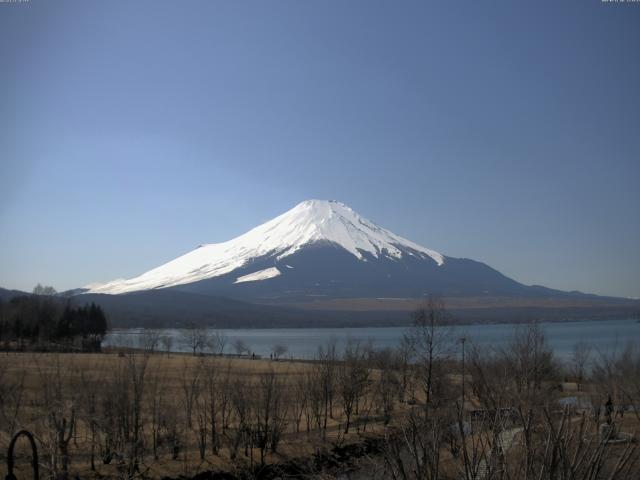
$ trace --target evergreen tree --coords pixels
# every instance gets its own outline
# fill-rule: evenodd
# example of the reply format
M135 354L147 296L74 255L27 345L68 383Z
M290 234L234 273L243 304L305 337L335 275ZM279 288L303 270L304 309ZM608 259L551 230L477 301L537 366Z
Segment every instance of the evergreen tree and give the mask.
M99 350L107 328L107 320L102 308L94 303L82 306L72 306L68 300L65 304L60 298L44 294L13 297L9 302L0 304L0 341L4 340L6 346L10 346L13 341L16 348L23 349L26 343L33 344L40 343L44 345L48 343L61 344L68 348L75 344L83 349L94 350ZM46 286L34 289L39 292L45 291Z

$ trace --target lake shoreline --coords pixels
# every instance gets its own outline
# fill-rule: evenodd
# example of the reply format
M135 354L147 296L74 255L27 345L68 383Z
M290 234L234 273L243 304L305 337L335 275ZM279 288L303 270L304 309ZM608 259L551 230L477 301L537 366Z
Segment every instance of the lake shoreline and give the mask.
M530 323L552 324L576 323L627 320L634 320L640 323L640 318L630 318L627 316L616 316L605 318L564 319L552 320L492 321L481 322L473 321L455 321L446 325L451 327L466 326L514 325L522 325ZM329 325L325 326L317 325L305 326L305 325L281 327L283 326L239 326L232 328L234 330L270 330L293 329L305 330L308 329L329 329L334 330L338 329L371 328L375 329L394 328L409 328L413 325L411 321L398 323L392 322L389 324L377 323L369 325L349 325L337 326ZM172 327L149 327L143 326L121 327L116 327L109 329L109 332L118 333L136 330L142 331L147 330L183 329L188 327L177 325ZM231 329L228 327L219 327L215 325L202 325L201 328L209 329L226 330Z
M339 349L343 348L348 339L370 344L376 349L397 347L407 331L410 325L400 327L349 327L327 328L318 327L304 328L245 328L225 329L211 328L210 331L222 335L226 340L225 352L232 352L234 343L241 341L248 346L249 351L268 359L278 345L286 348L285 358L311 359L317 352L319 347L334 342ZM580 321L552 322L539 322L554 352L560 357L566 357L570 355L575 344L579 342L591 343L597 350L605 351L621 347L629 341L638 341L640 337L640 324L635 318L620 320L601 320L592 319ZM476 345L480 347L497 347L511 338L520 323L501 324L457 324L451 326L453 338L466 337L469 341L468 346ZM145 329L112 329L103 342L104 347L135 346L144 340ZM171 337L172 351L188 351L181 343L181 333L185 329L172 328L168 329L151 329L161 337Z

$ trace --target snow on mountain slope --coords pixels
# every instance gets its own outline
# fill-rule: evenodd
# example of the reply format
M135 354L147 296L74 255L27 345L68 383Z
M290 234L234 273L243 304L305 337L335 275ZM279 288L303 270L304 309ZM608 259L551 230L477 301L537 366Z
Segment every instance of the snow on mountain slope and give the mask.
M275 267L272 267L242 276L236 279L235 284L239 283L257 281L273 278L280 275L282 273Z
M360 260L366 260L362 253L367 253L377 258L383 255L392 258L400 258L404 255L417 256L426 259L430 258L441 266L445 261L445 257L439 253L416 244L389 231L362 217L344 204L336 201L308 200L299 204L287 212L227 242L214 244L206 244L174 260L131 279L113 281L97 286L93 284L88 289L88 293L98 293L117 294L186 284L227 274L257 258L272 255L279 260L293 254L305 246L318 242L331 242L340 246ZM255 272L237 279L249 277L260 272ZM251 280L265 280L276 275Z

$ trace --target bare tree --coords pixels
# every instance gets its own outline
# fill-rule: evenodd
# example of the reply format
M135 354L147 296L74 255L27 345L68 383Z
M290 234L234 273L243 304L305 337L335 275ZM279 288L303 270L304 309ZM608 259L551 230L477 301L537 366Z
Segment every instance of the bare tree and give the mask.
M473 394L487 411L496 411L504 406L512 405L514 379L511 375L511 370L504 355L492 348L482 348L473 345L468 355L467 368L470 373L470 384Z
M195 397L194 404L195 413L197 424L197 429L195 429L196 439L200 460L204 460L206 452L210 422L210 407L207 394L201 390L200 388Z
M372 361L378 373L375 383L375 388L374 392L377 409L382 413L385 425L389 424L396 405L397 399L401 397L402 383L399 377L402 377L402 360L399 360L394 351L387 349L375 353L374 357Z
M248 354L250 350L249 346L245 343L245 341L239 338L233 342L233 347L237 355L242 355L246 353Z
M102 382L99 386L99 414L97 418L99 446L103 464L110 464L114 458L120 458L124 455L123 450L128 438L130 419L131 397L128 379L123 364L124 360L119 357L115 363L106 370Z
M119 477L130 479L141 474L140 465L144 455L144 405L145 380L149 355L132 353L117 359L117 363L108 369L102 381L102 387L99 396L100 400L98 422L103 463L108 464L115 458Z
M149 357L148 355L143 355L129 354L126 358L126 369L129 383L131 387L130 407L131 417L131 435L126 454L126 472L127 478L131 478L140 473L139 467L141 459L143 455L143 404L145 384L145 379Z
M217 419L221 394L219 394L220 387L224 388L218 374L218 369L215 360L206 357L202 362L201 369L203 373L204 383L204 388L203 395L209 421L208 429L210 434L210 442L212 453L217 456L219 449L219 436Z
M446 309L443 300L437 297L431 296L414 312L414 322L406 337L406 341L411 347L417 367L416 372L424 394L425 406L430 404L437 390L441 391L446 380L442 367L444 362L449 358L453 350L455 340L451 328L452 319Z
M307 379L304 372L296 372L291 386L292 390L291 403L291 411L293 418L293 422L295 426L295 432L299 434L302 417L307 408L308 397L309 393L307 387Z
M348 434L354 408L357 412L360 397L363 395L369 378L369 371L366 364L365 352L359 342L349 339L345 348L342 362L339 362L337 369L337 380L338 388L342 401L343 411L345 415L346 421L344 433Z
M438 407L434 407L437 414L426 416L419 414L417 410L412 408L404 422L395 430L388 430L386 434L383 456L386 469L387 477L396 480L434 480L441 477L441 465L445 442L445 435L451 424L451 419L439 413ZM476 477L466 477L466 480L470 480Z
M248 454L248 448L251 435L250 423L251 409L251 396L249 392L249 387L244 377L237 377L234 381L231 390L231 403L233 407L236 423L236 427L234 432L229 450L231 460L235 460L239 448L244 442L245 446L245 454Z
M219 399L219 407L221 428L223 435L228 426L228 419L231 408L231 404L232 374L232 367L230 359L226 364L226 365L217 384Z
M616 366L619 373L619 380L621 395L626 405L630 405L639 421L640 419L640 349L637 343L630 342L616 363Z
M17 425L20 423L20 415L23 411L24 391L26 371L24 367L17 370L16 374L9 375L7 364L4 358L0 358L0 428L4 429L9 437L15 433Z
M327 388L325 384L327 380L326 372L321 368L314 366L314 368L306 372L304 376L305 386L305 390L307 393L307 400L305 404L305 411L307 432L311 431L311 426L313 423L320 432L322 428L323 421L328 403L326 400L327 396L326 392Z
M142 345L141 345L145 353L152 354L158 349L160 342L160 333L158 330L150 329L145 329L142 335L141 341Z
M217 330L214 331L209 334L209 347L215 355L223 355L228 339L224 333Z
M77 400L74 396L67 398L66 393L75 390L67 386L69 369L63 369L58 355L53 357L53 364L45 366L40 364L34 359L38 369L40 386L42 393L43 407L46 413L41 418L47 437L46 443L49 453L49 460L48 465L52 477L56 479L65 480L69 479L69 469L71 462L69 450L69 444L73 437L77 415Z
M502 352L507 364L510 376L515 383L519 403L530 404L546 403L554 397L549 397L550 389L543 389L543 382L554 377L557 372L557 366L553 353L539 324L535 323L530 323L525 325L520 325L515 328L514 334L507 346Z
M197 364L195 367L185 359L183 366L180 382L183 397L182 397L185 414L186 424L187 429L192 429L192 421L195 402L199 394L201 381L201 365Z
M395 351L395 356L397 361L400 378L399 401L404 402L408 390L410 386L411 367L410 363L413 355L413 343L410 335L404 335ZM411 392L411 398L415 397L414 392Z
M170 335L163 335L160 340L163 346L164 351L169 357L173 343L173 337Z
M205 328L197 328L194 324L190 324L188 327L180 331L180 340L181 344L190 350L195 357L198 353L202 353L209 348L210 342L209 334Z
M160 411L160 422L162 442L167 444L169 447L170 455L172 460L178 460L182 447L183 432L181 428L182 423L180 418L179 413L176 409L166 408Z
M39 282L34 288L32 293L35 295L44 296L55 296L57 293L56 289L51 286L42 286Z
M272 347L273 357L276 360L278 360L280 356L284 355L287 352L288 348L286 345L278 343L279 344L276 344Z
M552 402L557 397L553 381L557 375L557 367L555 359L542 331L537 324L517 325L512 337L504 348L482 348L472 345L469 352L467 366L470 372L470 385L475 396L486 409L493 411L512 405L522 405L526 412L531 405L539 405Z
M322 405L322 432L323 438L326 437L327 426L329 418L333 418L333 401L335 393L337 362L336 343L336 339L330 339L326 346L320 346L318 350L318 359L316 365L316 380L320 389ZM313 390L315 394L315 388Z
M90 439L90 467L92 471L96 471L95 460L95 455L98 442L98 400L101 393L100 385L103 379L94 377L84 370L80 370L81 385L83 394L80 398L80 406L81 416L89 431ZM104 368L98 368L98 377L100 377L106 373Z
M574 345L572 355L571 362L572 372L579 389L585 377L586 370L591 354L592 348L590 344L585 342L579 342Z
M624 349L610 352L599 352L598 356L593 363L593 379L599 395L600 403L604 403L604 399L611 396L615 405L628 405L640 421L640 349L631 341ZM621 409L616 414L624 414Z
M159 448L162 438L163 411L169 408L165 395L165 390L164 385L167 379L162 363L158 363L155 369L153 370L147 383L148 394L145 399L146 407L147 421L150 431L152 449L152 453L155 460L159 460Z
M256 430L257 441L257 445L260 450L260 462L264 465L267 448L270 448L273 453L275 453L283 431L286 424L286 403L283 397L284 392L283 383L273 370L260 374L256 393L254 397L255 404L252 410L255 417L254 422Z

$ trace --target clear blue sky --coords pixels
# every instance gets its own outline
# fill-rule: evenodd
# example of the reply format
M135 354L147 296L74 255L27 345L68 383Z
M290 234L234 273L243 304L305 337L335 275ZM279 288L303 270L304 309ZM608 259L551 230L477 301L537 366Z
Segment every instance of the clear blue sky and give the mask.
M32 0L27 3L0 3L0 287L30 289L38 281L61 289L138 274L203 244L227 240L309 198L338 199L392 231L448 255L478 259L525 283L623 296L640 296L640 4L607 4L596 0L515 2L511 1L400 2L348 1L90 1Z

